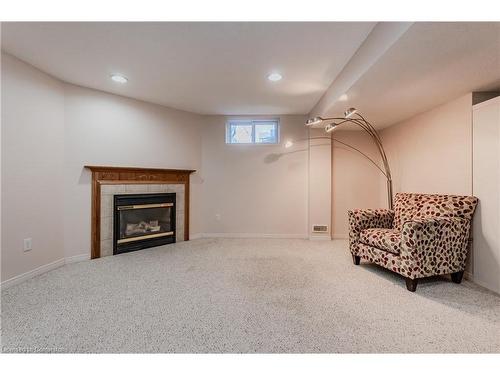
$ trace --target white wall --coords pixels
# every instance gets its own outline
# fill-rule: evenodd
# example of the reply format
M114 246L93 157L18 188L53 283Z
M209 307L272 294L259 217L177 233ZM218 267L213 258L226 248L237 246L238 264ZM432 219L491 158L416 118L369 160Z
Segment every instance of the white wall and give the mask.
M64 87L62 83L6 54L2 54L2 220L2 280L6 280L15 276L64 258L63 229L64 225L63 208L64 106ZM33 250L23 253L23 238L32 238Z
M280 135L281 143L277 145L233 145L225 143L225 126L228 116L206 116L203 122L202 150L203 208L202 220L204 233L216 233L230 235L267 235L297 237L307 237L307 141L298 142L292 149L285 149L282 144L288 139L307 139L306 130L304 126L305 116L267 116L280 118Z
M410 119L385 129L380 134L392 169L394 192L437 193L445 194L472 195L472 93L469 93ZM471 261L474 255L470 255L468 259L467 272L469 276L472 272ZM381 179L381 187L386 183ZM381 196L385 196L385 190Z
M64 193L65 211L64 220L66 257L88 253L90 246L90 205L91 199L90 172L84 169L83 165L99 165L194 169L199 170L201 166L201 141L199 129L201 116L193 114L68 84L65 88L65 160ZM199 216L200 206L199 198L200 192L199 178L192 174L191 183L190 232L194 234L200 230Z
M195 169L199 171L191 177L191 236L201 233L227 233L231 235L274 235L292 237L308 237L308 150L304 116L280 116L281 144L256 146L225 145L225 117L197 115L64 83L7 54L2 53L2 219L2 281L7 280L59 260L90 255L90 172L84 169L84 165L134 166ZM33 251L22 252L23 238L33 237ZM283 149L283 143L288 139L301 140L291 149Z
M471 195L472 191L472 93L465 95L405 121L387 128L380 133L391 167L395 192L439 193L446 194Z
M308 228L309 238L331 240L331 220L332 214L331 207L332 197L331 160L332 156L331 151L331 142L328 135L321 129L309 129L309 151L308 198L309 203L308 218ZM311 228L315 225L324 225L328 226L328 233L314 233Z
M280 116L281 141L279 145L246 146L225 144L225 117L196 115L60 82L9 55L2 53L2 281L66 257L88 255L90 250L90 173L82 168L85 164L198 169L191 181L191 234L261 235L295 237L314 237L310 231L312 223L332 225L332 236L341 238L347 234L346 210L357 207L386 207L385 182L376 169L360 156L336 144L332 152L328 140L306 142L307 130L303 125L307 116ZM380 132L392 168L395 191L456 194L472 194L471 93ZM359 148L379 160L369 138L363 132L335 132L335 137ZM23 238L33 237L33 251L22 252ZM283 144L287 139L304 140L285 150ZM321 130L311 132L310 136L325 135Z
M348 224L347 211L356 208L387 208L387 202L380 200L380 186L379 179L382 174L372 163L359 153L334 140L332 152L332 238L348 238ZM352 130L340 130L333 133L334 139L344 142L360 150L380 165L381 161L376 147L369 135L362 131Z
M473 106L473 192L479 199L479 204L474 218L473 245L473 255L472 268L474 281L500 294L500 97Z
M472 140L471 136L472 116L472 93L461 97L439 106L429 111L379 131L392 171L394 193L401 192L434 193L466 195L472 195ZM332 171L333 176L332 197L333 237L344 237L348 232L348 225L346 215L347 210L353 208L387 208L386 178L363 157L334 143ZM342 131L333 133L335 137L348 143L366 153L381 165L380 157L368 135L360 131Z
M1 184L2 176L1 170L2 162L2 140L3 126L1 126L3 121L2 108L2 101L1 88L0 91L0 283L2 279L1 261L2 257L2 215L3 217L2 210L2 199L1 195L2 191L2 182ZM0 53L0 89L2 86L2 57ZM1 25L0 23L0 45L1 43Z
M7 54L2 54L2 231L2 281L73 256L88 256L90 252L90 172L82 168L85 164L102 165L201 169L200 116L64 83ZM191 181L191 204L190 227L192 234L200 230L200 179L193 175ZM23 252L23 238L33 238L33 251Z

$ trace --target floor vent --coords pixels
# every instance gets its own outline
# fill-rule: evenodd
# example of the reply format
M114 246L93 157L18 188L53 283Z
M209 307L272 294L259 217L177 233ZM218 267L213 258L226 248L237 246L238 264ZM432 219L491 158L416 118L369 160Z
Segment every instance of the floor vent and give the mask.
M314 233L324 233L328 232L328 226L326 225L313 225L313 227L312 228Z

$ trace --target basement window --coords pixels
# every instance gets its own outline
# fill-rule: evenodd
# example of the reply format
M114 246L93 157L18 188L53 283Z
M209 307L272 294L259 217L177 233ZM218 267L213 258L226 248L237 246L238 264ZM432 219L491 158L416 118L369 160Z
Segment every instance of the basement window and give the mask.
M272 120L231 120L226 123L226 143L231 144L277 144L279 141L279 120L276 119Z

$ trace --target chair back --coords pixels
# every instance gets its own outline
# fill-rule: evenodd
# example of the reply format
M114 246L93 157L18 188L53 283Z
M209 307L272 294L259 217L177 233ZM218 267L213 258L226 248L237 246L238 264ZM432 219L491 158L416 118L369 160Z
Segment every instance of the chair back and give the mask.
M394 228L400 231L404 223L414 218L433 217L459 217L471 220L478 201L477 197L469 196L446 195L434 194L400 193L396 193L394 209L395 213L394 222Z

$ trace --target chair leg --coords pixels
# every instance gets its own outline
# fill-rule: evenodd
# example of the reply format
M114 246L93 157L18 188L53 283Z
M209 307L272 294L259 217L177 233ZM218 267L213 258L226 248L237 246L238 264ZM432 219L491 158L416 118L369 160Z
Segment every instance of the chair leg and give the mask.
M451 278L454 283L460 284L462 280L464 272L465 271L460 271L451 274Z
M359 265L360 263L360 256L353 255L352 254L353 262L355 265Z
M411 279L407 277L408 278L405 278L407 290L411 292L415 292L417 287L418 281L418 279Z

